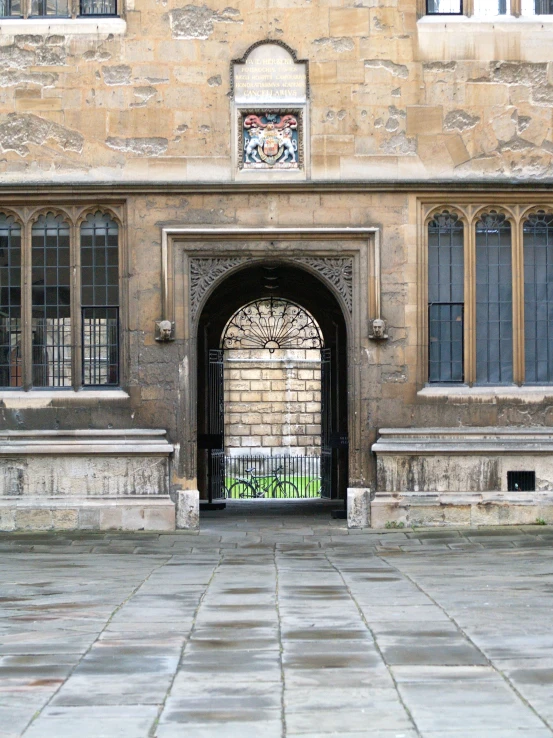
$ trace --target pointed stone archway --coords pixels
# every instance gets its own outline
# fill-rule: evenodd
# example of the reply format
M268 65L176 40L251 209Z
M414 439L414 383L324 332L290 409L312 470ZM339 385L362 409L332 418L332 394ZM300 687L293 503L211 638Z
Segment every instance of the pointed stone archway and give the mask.
M286 272L281 294L311 311L328 337L335 345L340 420L338 426L348 438L349 446L341 452L345 459L337 489L338 496L344 496L347 487L374 487L374 468L370 452L374 434L365 420L369 414L364 397L362 367L369 353L370 320L380 317L380 275L379 232L377 228L284 228L250 229L170 227L162 229L162 258L163 318L175 323L175 338L182 346L180 369L179 424L180 432L173 468L174 482L188 489L200 488L202 471L197 450L198 435L202 429L201 399L204 394L205 358L209 343L217 343L226 322L232 313L247 301L246 296L258 297L260 280L259 270L264 266L276 266Z

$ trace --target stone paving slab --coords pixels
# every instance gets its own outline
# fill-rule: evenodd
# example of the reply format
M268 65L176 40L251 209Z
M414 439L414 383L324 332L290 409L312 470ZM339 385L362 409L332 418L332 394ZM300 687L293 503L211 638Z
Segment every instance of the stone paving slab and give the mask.
M201 533L93 533L89 531L0 534L0 738L259 738L547 738L553 738L553 531L538 525L495 529L351 531L324 512L271 517L247 506L203 517Z

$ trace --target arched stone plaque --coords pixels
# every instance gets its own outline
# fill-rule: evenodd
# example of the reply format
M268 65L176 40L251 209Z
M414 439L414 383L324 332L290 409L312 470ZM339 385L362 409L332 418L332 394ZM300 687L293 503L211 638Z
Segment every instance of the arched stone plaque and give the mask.
M262 42L249 49L243 58L233 62L234 96L235 104L263 104L306 103L308 94L307 62L296 59L293 51L286 46L276 42Z

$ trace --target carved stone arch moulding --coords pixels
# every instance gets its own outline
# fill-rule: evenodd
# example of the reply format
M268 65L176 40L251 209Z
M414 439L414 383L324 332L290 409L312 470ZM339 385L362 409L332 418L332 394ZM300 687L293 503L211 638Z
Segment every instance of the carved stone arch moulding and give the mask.
M197 320L200 308L208 291L224 278L230 271L243 264L262 261L262 257L254 260L249 256L213 257L199 257L195 256L190 258L190 306L191 318L193 322ZM326 257L322 256L304 257L287 257L286 262L302 264L311 268L321 279L332 287L334 292L338 292L347 310L351 315L353 300L353 258L348 256L344 257Z
M74 219L71 214L71 213L64 209L59 207L44 206L35 209L33 211L28 219L28 223L31 227L35 225L41 217L51 215L55 217L60 217L70 226L74 226Z
M464 226L467 226L470 221L470 219L466 212L461 208L455 205L444 204L441 204L430 207L426 211L424 222L426 228L430 222L440 216L444 216L448 215L456 217Z
M25 224L25 220L21 214L16 210L12 209L8 207L2 207L0 210L0 217L8 218L12 218L22 229Z
M117 224L119 228L123 228L123 219L121 211L120 213L120 208L101 204L96 204L82 209L78 214L75 221L78 228L85 222L89 215L94 215L99 212L103 215L107 215Z
M520 216L520 220L522 224L532 216L538 216L543 218L549 216L553 216L553 206L549 205L533 205L528 207L527 207L522 211Z
M485 205L480 207L474 212L472 220L472 226L474 226L485 217L493 217L497 218L502 217L512 225L516 225L517 219L515 213L510 208L503 206L498 206L493 204L491 205Z

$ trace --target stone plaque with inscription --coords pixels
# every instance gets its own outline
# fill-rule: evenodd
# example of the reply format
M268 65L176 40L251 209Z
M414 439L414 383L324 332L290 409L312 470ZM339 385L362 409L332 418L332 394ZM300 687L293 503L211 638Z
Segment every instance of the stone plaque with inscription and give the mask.
M307 99L307 62L297 61L287 48L276 43L267 42L257 46L251 50L245 59L233 63L234 89L234 99L236 104L273 104L280 105L284 103L305 103Z

